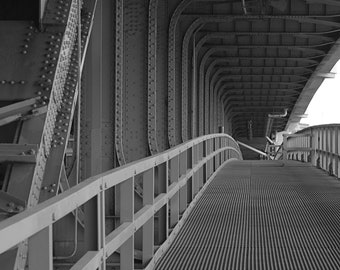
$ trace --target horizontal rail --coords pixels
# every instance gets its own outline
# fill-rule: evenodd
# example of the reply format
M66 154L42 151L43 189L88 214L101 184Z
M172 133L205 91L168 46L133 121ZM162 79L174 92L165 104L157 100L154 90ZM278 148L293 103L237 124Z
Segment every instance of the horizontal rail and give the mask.
M261 154L259 155L269 158L271 157L266 153L249 145L246 144L239 141L237 141L239 145L240 145L256 153Z
M167 229L165 233L165 241L169 236L169 230L177 225L179 221L179 214L184 213L187 208L187 203L192 201L215 171L226 161L232 158L243 159L238 144L229 136L225 134L213 134L198 138L158 154L129 164L88 179L61 194L5 220L0 223L0 254L15 246L21 242L34 237L74 210L96 197L98 204L98 239L101 244L96 251L88 251L71 269L91 269L98 268L114 252L120 248L123 255L124 247L131 251L125 254L132 254L129 258L121 258L121 266L133 265L133 241L134 235L136 231L149 225L150 221L154 220L155 215L166 209L164 217ZM120 210L120 225L111 232L105 234L105 191L111 188L117 188L121 195L119 204ZM140 210L134 208L133 183L137 177L143 177L143 206ZM151 260L154 251L143 259L145 266ZM146 240L144 241L150 245L149 250L154 250L154 243ZM154 231L147 236L153 239ZM153 188L158 186L158 194ZM163 189L159 188L163 182ZM50 238L45 241L52 241ZM170 212L170 217L166 212Z
M340 124L331 124L329 125L325 125L311 126L296 133L287 135L284 141L284 150L286 158L289 159L299 160L303 162L309 162L313 165L322 169L328 172L332 175L339 177L339 155L340 151L339 147L340 133Z

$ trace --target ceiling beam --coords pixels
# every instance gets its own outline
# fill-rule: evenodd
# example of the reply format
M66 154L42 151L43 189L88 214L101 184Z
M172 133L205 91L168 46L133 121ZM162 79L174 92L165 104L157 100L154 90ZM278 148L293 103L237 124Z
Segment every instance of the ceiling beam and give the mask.
M306 75L304 74L298 75L296 74L240 74L242 73L236 74L232 74L221 71L221 72L219 75L219 77L224 76L226 80L227 79L232 78L237 78L241 77L244 78L248 78L257 77L257 78L261 77L262 79L266 77L271 77L271 78L275 77L280 78L288 78L295 77L299 78L303 80L308 80L308 79L310 76L307 77L302 75ZM219 71L221 70L220 68ZM227 69L226 71L228 71Z
M297 70L307 70L312 73L314 70L310 68L318 66L315 63L314 65L302 66L291 67L289 66L265 66L261 65L255 66L256 65L248 66L232 66L220 65L216 65L215 68L223 68L232 70L247 69L264 69L262 70L268 69L272 69Z
M224 91L224 93L229 93L248 92L252 92L250 91L257 92L267 91L276 92L281 92L294 93L294 95L299 95L302 90L302 88L284 88L280 89L276 88L258 88L260 89L254 88L225 88Z
M306 23L318 25L322 25L340 29L340 23L333 21L327 19L335 18L340 16L340 15L326 15L322 14L304 15L247 15L221 14L217 15L207 14L197 14L199 13L192 14L186 13L182 13L180 18L188 18L192 19L199 18L207 20L209 22L213 22L210 20L215 20L215 24L216 23L222 22L218 20L226 21L241 20L257 20L262 21L267 20L271 20L275 19L296 21L300 23Z
M270 98L279 98L292 99L296 99L296 96L291 95L285 96L287 95L269 95L271 96L265 95L250 95L246 96L236 95L233 94L229 96L230 97L234 97L230 99L230 101L241 100L247 101L247 100L244 100L247 98L262 98L262 101L268 101L269 97ZM273 100L269 100L270 101L275 101ZM249 101L253 101L252 100L248 100ZM227 96L228 98L228 94Z
M287 50L293 50L305 52L311 52L316 53L325 54L327 50L316 49L316 48L321 47L328 46L334 44L334 42L329 42L331 43L327 43L316 45L312 45L308 46L302 45L268 45L264 44L254 45L245 45L247 44L239 45L234 44L232 45L222 45L210 44L206 44L202 47L207 48L215 48L220 50L224 50L228 51L231 50L248 49L246 48L253 49L264 49L267 51L268 49Z
M307 0L305 1L309 4L322 4L336 6L340 7L340 2L336 0Z
M227 31L213 32L203 31L197 32L203 34L212 38L223 38L233 36L278 36L276 35L285 36L292 36L304 38L314 38L323 40L328 41L333 41L335 40L331 37L326 36L324 35L332 34L336 32L340 32L340 29L335 30L319 32L255 32L243 31L245 32L240 31L236 32L235 31L225 32Z
M211 61L212 60L223 58L227 60L225 61L235 61L246 60L250 61L265 60L279 60L301 62L301 61L308 62L315 64L319 64L321 62L322 58L326 56L326 54L323 54L319 55L311 57L303 57L305 58L297 57L279 57L281 56L275 57L266 57L260 56L262 57L246 56L227 56L229 57L221 56L218 57L214 56L210 57ZM314 59L317 59L320 58L320 61Z
M228 82L224 84L227 88L229 86L233 88L238 88L237 86L235 87L235 85L250 85L250 84L254 85L256 84L261 85L265 84L274 85L289 85L294 86L300 88L302 88L306 85L296 82L268 82L260 81L262 82L251 81L247 81L245 82Z

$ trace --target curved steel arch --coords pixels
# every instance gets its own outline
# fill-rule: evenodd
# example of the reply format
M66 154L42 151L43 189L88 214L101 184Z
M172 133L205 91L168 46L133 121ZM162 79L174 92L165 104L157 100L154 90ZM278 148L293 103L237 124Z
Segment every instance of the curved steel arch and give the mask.
M188 45L191 38L194 32L204 24L211 23L217 23L227 21L231 19L228 17L216 15L217 16L210 16L206 18L199 18L192 22L186 32L183 40L182 49L182 138L187 139L187 122L188 116L187 117L188 108L187 110L188 99L187 95L188 91ZM322 44L305 46L304 49L299 49L302 47L300 46L261 46L264 48L273 48L292 49L303 51L310 51L318 53L324 53L323 50L314 49L312 48L328 45L332 42ZM200 49L209 37L200 40L196 46L196 50ZM251 47L255 48L262 47L258 45L256 46L247 45L247 47ZM235 48L241 47L243 46L235 46ZM232 46L228 46L229 49ZM194 115L195 111L194 109L193 113ZM199 103L202 105L202 102ZM202 117L199 118L202 119Z
M201 103L200 119L203 119L203 109L202 111L203 105L203 93L205 92L205 98L207 101L208 99L207 91L205 91L204 90L204 80L203 76L205 68L206 63L211 56L216 52L225 50L226 49L222 47L218 47L216 48L215 47L208 49L203 56L200 64L199 75L199 92ZM310 61L315 61L311 59L310 59L293 58L289 60L300 61L305 61L303 60ZM207 113L205 113L205 123L208 123L209 121L207 118ZM289 83L277 82L279 84L289 84L293 85L293 83ZM301 87L303 87L303 85L295 84L295 86L297 85ZM203 126L201 122L201 128L203 129Z
M182 55L182 89L184 89L184 93L187 93L187 53L186 55L187 49L187 44L189 41L190 37L194 30L202 21L203 24L202 20L198 19L193 23L191 25L192 29L187 30L186 35L185 42L183 42ZM264 46L262 47L269 48L278 48L305 51L310 51L323 54L324 53L325 53L323 50L315 49L314 48L321 46L329 45L331 43L323 43L325 44L321 44L302 47L305 49L301 49L301 46L289 46L291 47L283 46ZM207 35L202 38L196 46L196 50L199 50L208 39L212 37ZM215 18L215 20L212 20L213 23L219 22L220 18ZM251 47L256 48L260 46L255 46L247 45L247 47ZM205 113L205 121L207 124L207 113ZM232 46L225 46L225 49L232 47ZM241 46L233 46L234 48L243 47ZM210 69L208 68L207 72L210 72ZM205 128L205 132L207 132L207 128ZM207 108L204 110L207 111ZM203 119L202 117L199 118ZM206 97L207 99L207 94ZM202 106L202 101L201 104Z
M210 76L211 71L215 66L218 62L225 62L225 59L223 58L220 58L213 60L210 64L205 75L205 82L206 84L205 89L207 89L211 90L212 89L211 85L209 88L208 85L210 83L208 83ZM227 66L225 67L223 67L218 70L220 72L225 70L227 71L231 68ZM220 88L217 92L217 99L220 95ZM217 119L218 123L220 121L219 116L220 118L220 114L218 113L217 112L218 120ZM236 67L236 69L247 68L245 67ZM293 75L288 75L291 76L301 76L299 75L291 74ZM294 67L300 69L304 67ZM213 88L214 91L217 91L215 90L217 89ZM216 84L216 87L218 87L218 84ZM288 67L284 67L282 68L286 68ZM223 101L224 103L225 105L225 101ZM311 72L313 72L312 69ZM218 109L219 111L221 110L219 109ZM219 102L218 105L220 104ZM216 114L215 112L214 115ZM250 68L252 68L251 66ZM215 106L214 108L216 108Z
M157 48L156 44L157 34L157 16L158 0L150 0L149 5L149 9L148 20L149 24L148 35L148 139L149 147L151 154L156 154L159 150L157 140L157 129L156 114L157 116L156 107L156 82L157 76L156 72L157 56Z
M328 26L334 28L340 28L340 24L326 19L337 17L339 16L307 15L309 16L261 16L261 19L280 19L297 21L301 23L318 24ZM322 54L302 59L298 58L291 58L290 60L300 61L313 62L317 64L320 61L314 60L325 56L324 50L313 49L309 48L308 51L318 52ZM203 97L201 92L202 82L201 76L199 76L199 113L200 117L202 115L203 111L202 105ZM259 16L230 16L229 20L232 19L259 19ZM180 5L182 5L182 11L191 3L195 1L182 1ZM206 18L212 18L210 17L218 18L220 15L207 15L202 17L199 19ZM182 69L182 73L185 74L184 77L188 75L185 68L183 68L186 65L184 60ZM185 79L182 82L183 89L188 85ZM199 125L199 131L202 132L202 126L205 124L201 123ZM331 40L327 37L320 37L324 41ZM329 43L320 44L320 46L324 46L332 44L331 42ZM339 29L333 29L328 33L339 31ZM182 131L184 126L185 121L182 121ZM315 35L317 36L317 33L311 33L310 36ZM185 52L184 48L186 46L182 46L182 52ZM202 60L199 68L201 72ZM197 45L202 46L204 42ZM189 118L184 115L185 120ZM186 40L190 40L189 35ZM184 95L189 91L184 91ZM290 48L293 50L296 48L292 47ZM185 53L181 55L185 57ZM299 66L294 68L300 68ZM205 2L210 2L209 0ZM301 84L297 86L302 86ZM237 59L241 60L242 58ZM202 117L198 118L203 119ZM309 35L309 33L306 34Z

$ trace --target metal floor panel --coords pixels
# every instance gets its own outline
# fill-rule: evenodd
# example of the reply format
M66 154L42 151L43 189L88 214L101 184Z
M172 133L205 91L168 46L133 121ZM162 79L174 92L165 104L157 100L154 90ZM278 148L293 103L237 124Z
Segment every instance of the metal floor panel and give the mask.
M249 270L276 269L340 269L340 183L336 178L328 176L325 172L299 162L292 162L248 161L237 161L227 165L211 183L192 211L183 227L173 243L158 263L155 269L245 269Z

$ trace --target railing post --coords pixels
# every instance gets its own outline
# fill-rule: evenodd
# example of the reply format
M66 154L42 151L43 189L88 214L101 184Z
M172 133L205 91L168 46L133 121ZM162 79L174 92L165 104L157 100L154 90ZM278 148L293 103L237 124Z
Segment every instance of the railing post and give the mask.
M317 167L322 168L322 164L323 160L322 162L323 156L322 157L323 143L323 131L320 127L318 138L318 152Z
M217 138L217 149L215 150L219 150L221 147L221 138ZM221 157L219 153L217 156L217 162L218 160L217 165L218 165L217 168L220 166L221 162Z
M173 228L177 223L179 219L179 192L175 192L177 193L170 199L170 228ZM176 156L170 160L170 185L174 183L177 183L179 178L179 156Z
M27 269L42 270L53 270L53 250L52 229L52 225L51 225L37 233L30 238L28 242L29 244L28 260L29 268Z
M193 173L192 180L192 196L191 200L193 199L198 192L199 190L199 172L197 171ZM198 145L194 145L192 148L192 168L194 168L197 163L198 157Z
M287 134L283 134L283 139L282 154L283 160L287 160L288 158L288 136Z
M222 145L221 146L222 148L226 147L226 144L225 137L222 137L221 139ZM221 152L221 163L224 163L225 159L225 151Z
M179 213L182 214L186 210L187 206L187 184L180 189L179 194ZM182 176L186 174L188 168L187 167L187 150L183 152L182 152L179 157L179 175Z
M168 235L168 230L169 226L168 225L169 221L168 210L168 204L167 202L158 212L158 224L157 228L158 232L158 244L161 244L167 239ZM155 184L157 188L156 193L158 194L165 193L165 195L168 191L168 161L157 166L157 174L155 174Z
M335 165L334 172L335 170L335 174L339 179L339 160L340 162L339 153L339 127L335 127L335 141L334 145L335 151L334 150L335 158Z
M326 127L325 130L325 152L326 150L325 157L325 170L328 171L329 171L330 157L330 153L329 155L331 148L330 150L330 146L329 135L330 135L329 128Z
M154 252L154 215L143 225L142 253L142 258L143 266L146 266L153 256ZM143 175L143 206L149 205L153 205L154 201L154 168L147 170Z
M333 175L335 174L334 171L335 164L334 163L334 130L332 127L329 127L328 131L329 135L329 166L329 173Z
M217 138L214 138L213 141L213 148L212 152L216 151L218 148L218 143ZM214 172L217 166L217 156L214 156L214 163L213 172Z
M316 164L316 147L317 133L312 131L314 130L312 128L310 132L311 133L310 140L310 144L311 152L310 150L311 160L310 158L311 164L315 166Z
M203 174L203 166L199 169L198 174L199 190L203 187L204 183ZM198 161L201 161L203 158L203 149L204 145L203 142L201 142L198 144L198 148L199 156Z
M120 187L120 220L121 224L128 222L133 222L134 214L134 176L120 184L119 189ZM130 270L134 268L134 237L132 236L120 247L120 270Z
M106 235L105 228L105 190L102 184L101 189L101 190L97 197L98 202L97 205L97 216L98 222L97 220L98 228L98 232L97 230L98 238L98 250L103 249L103 254L105 254L105 239ZM103 257L100 264L99 270L105 270L106 268L106 259L107 258ZM77 218L77 216L74 217ZM133 206L133 201L132 204Z
M212 169L213 165L213 159L210 159L208 162L208 179L211 176L213 168ZM208 142L208 154L206 155L210 155L213 151L213 139L209 139Z

